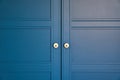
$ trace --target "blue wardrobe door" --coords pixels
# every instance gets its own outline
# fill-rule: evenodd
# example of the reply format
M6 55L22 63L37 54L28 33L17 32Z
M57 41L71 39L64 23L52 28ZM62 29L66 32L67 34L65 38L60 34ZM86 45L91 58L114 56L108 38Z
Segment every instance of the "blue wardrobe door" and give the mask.
M118 0L65 0L64 3L65 3L63 7L64 11L63 14L64 12L65 19L63 20L69 20L62 24L64 24L64 29L63 33L67 33L65 34L64 35L64 40L62 41L69 42L70 46L70 48L68 49L63 48L63 74L65 74L66 76L63 75L63 80L119 80L120 78L120 1Z
M52 3L56 3L60 0L53 1L55 0L0 0L0 80L56 80L54 79L59 80L60 74L59 76L60 69L58 66L59 64L60 66L59 57L59 48L54 50L52 46L52 43L56 40L58 40L59 43L59 37L55 37L58 36L59 36L59 32L57 32L53 30L55 26L54 25L58 26L58 27L54 29L58 30L60 21L58 17L57 16L59 15L58 11L60 10L56 10L55 7L58 8L59 6L60 5L55 5ZM55 73L55 69L54 66L57 66L58 73ZM54 35L52 34L56 32L58 34ZM54 18L56 18L56 21L54 21ZM56 12L56 15L53 14ZM56 55L53 53L56 52ZM54 60L53 58L54 55ZM56 76L54 75L57 74Z

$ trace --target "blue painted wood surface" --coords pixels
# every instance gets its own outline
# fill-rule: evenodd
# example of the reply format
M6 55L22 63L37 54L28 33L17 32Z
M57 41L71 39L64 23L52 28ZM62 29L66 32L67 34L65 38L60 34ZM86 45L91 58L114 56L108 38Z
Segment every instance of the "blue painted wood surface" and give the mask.
M57 49L53 49L52 45L55 41L56 42L60 43L60 31L58 31L60 27L60 7L59 0L0 0L0 80L60 80L60 47Z
M118 0L63 0L64 4L63 11L64 18L63 16L64 22L63 20L63 43L66 42L70 42L70 48L68 49L63 49L62 57L63 59L62 67L63 67L62 71L63 75L63 80L120 80L120 1ZM64 21L66 20L68 20L69 21Z
M120 0L9 0L0 0L0 80L119 80L120 78ZM58 49L54 49L52 45L56 41L59 45ZM70 43L70 47L67 49L63 47L63 43Z

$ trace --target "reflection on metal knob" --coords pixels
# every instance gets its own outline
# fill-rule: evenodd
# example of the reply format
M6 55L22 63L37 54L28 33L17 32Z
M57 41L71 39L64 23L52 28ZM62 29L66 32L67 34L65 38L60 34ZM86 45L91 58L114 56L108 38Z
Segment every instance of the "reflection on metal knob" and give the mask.
M65 48L69 48L69 44L67 43L65 43L64 46Z
M53 46L54 48L58 48L59 47L58 43L54 43Z

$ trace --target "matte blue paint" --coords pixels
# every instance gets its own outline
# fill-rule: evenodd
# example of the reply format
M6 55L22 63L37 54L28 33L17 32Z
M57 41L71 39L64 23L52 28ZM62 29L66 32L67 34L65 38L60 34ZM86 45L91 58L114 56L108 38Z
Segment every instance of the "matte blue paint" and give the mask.
M54 49L52 46L54 42L58 42L60 45L60 4L60 0L0 0L0 80L60 80L60 46L58 49Z
M120 0L0 0L0 80L120 80ZM57 49L53 48L53 44L56 42L60 45ZM70 44L70 47L67 49L63 47L66 42Z
M51 24L52 22L51 34L51 38L52 36L51 41L51 49L52 55L51 53L52 56L51 57L52 65L51 70L52 68L52 73L51 77L52 75L51 79L54 80L61 80L61 31L60 33L61 27L61 12L60 14L61 8L61 3L60 5L61 1L59 0L50 0L52 1L51 5L52 9L52 14L51 12L52 16L51 18L52 20ZM56 44L56 41L59 45L60 46L56 49L52 47L55 42Z
M70 31L69 33L70 27L70 9L69 4L70 4L69 0L62 0L62 47L65 43L69 43L70 45L70 47L68 49L67 49L63 47L62 48L62 80L70 80L70 48L71 48L70 37L69 38L70 34Z
M69 26L70 30L68 30L70 35L70 46L71 44L70 51L69 55L67 55L67 60L69 57L70 62L71 63L67 65L70 67L69 73L72 75L68 76L71 78L66 80L120 80L120 1L118 0L70 0L70 18L69 20L71 25ZM68 69L68 67L65 67L65 69Z

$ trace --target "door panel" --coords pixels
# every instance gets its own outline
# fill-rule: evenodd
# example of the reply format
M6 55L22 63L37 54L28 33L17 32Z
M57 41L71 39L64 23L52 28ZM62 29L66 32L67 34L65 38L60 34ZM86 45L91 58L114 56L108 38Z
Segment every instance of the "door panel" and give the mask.
M56 49L55 50L52 46L53 42L57 42L59 43L60 41L59 36L60 38L60 33L58 32L60 23L59 21L58 15L60 15L59 10L61 9L56 10L55 8L59 8L61 6L58 4L59 0L11 0L0 0L0 80L59 80L60 78L60 52L60 48ZM58 33L54 36L53 33ZM56 71L55 73L56 69L55 67L57 67L57 74ZM55 26L59 26L55 28L54 29ZM56 3L56 5L53 4ZM56 19L56 21L53 20Z
M119 55L120 51L119 49L120 47L120 42L119 44L120 39L119 37L120 31L118 30L101 30L97 29L99 30L72 30L71 33L72 33L71 36L71 42L72 40L71 46L72 44L71 49L72 47L71 53L75 53L70 55L72 55L71 62L72 60L72 64L80 64L78 65L85 64L113 64L111 63L115 64L119 64L120 62L120 53ZM76 38L77 36L77 40Z
M71 0L71 4L72 2L71 7L72 11L71 13L72 19L81 18L85 19L86 18L120 18L120 14L119 16L120 12L120 9L119 11L120 7L120 0Z
M63 80L119 80L120 78L120 18L120 1L118 0L67 0L66 5L64 5L63 4L64 8L62 8L67 10L62 12L64 16L68 14L70 16L63 20L69 20L69 22L65 21L68 23L62 23L67 26L62 27L66 30L62 32L65 33L63 38L65 40L62 40L70 43L70 48L68 49L63 49L63 51L65 50L69 50L70 52L63 53L63 74L67 73L67 77L63 75ZM66 25L66 24L70 24L71 25ZM67 29L65 28L63 27L67 27ZM65 38L64 37L67 37L67 39ZM69 38L70 40L70 41L68 40ZM70 6L65 6L68 5ZM65 4L65 0L64 3ZM67 63L68 61L68 65Z
M5 18L3 19L8 18L13 18L11 19L15 18L16 20L16 17L20 19L20 18L24 19L22 18L32 18L32 20L35 19L45 19L50 20L50 10L51 0L9 0L11 1L7 0L1 0L0 3L0 13L1 11L0 16L1 17ZM44 6L44 10L43 8Z

